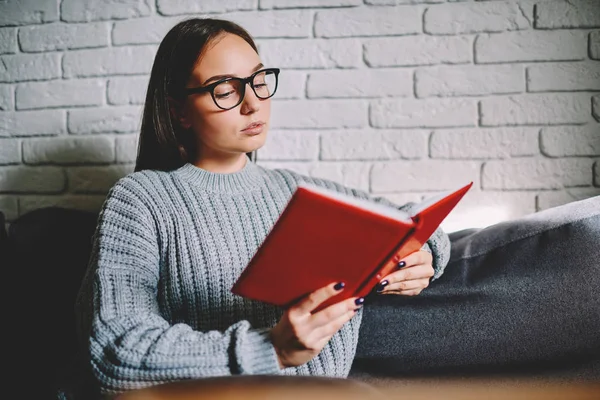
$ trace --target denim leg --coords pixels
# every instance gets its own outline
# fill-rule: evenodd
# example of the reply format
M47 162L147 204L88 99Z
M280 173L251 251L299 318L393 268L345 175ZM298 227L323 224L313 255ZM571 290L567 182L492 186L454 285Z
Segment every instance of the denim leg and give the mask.
M532 214L457 237L452 244L452 256L443 276L416 297L369 295L365 304L356 357L351 374L362 373L385 376L441 374L464 375L497 373L520 374L553 374L596 379L600 378L600 196Z

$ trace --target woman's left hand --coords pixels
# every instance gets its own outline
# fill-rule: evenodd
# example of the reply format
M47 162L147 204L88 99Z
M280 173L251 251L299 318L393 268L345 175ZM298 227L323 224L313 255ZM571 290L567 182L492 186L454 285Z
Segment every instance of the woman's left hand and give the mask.
M399 261L398 266L399 270L393 272L382 279L376 287L376 292L380 294L390 294L410 296L417 295L430 284L430 279L434 274L434 269L432 265L433 257L428 251L419 250L411 254Z

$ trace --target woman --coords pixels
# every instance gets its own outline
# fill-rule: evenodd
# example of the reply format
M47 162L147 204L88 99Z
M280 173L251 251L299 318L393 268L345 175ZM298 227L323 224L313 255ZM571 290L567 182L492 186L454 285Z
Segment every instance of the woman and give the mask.
M365 199L369 195L326 180L310 178L287 170L267 170L250 161L250 156L265 143L269 125L271 96L276 93L279 70L262 64L252 37L238 25L223 20L193 19L179 23L166 36L158 49L150 79L143 118L136 171L118 182L109 193L99 218L90 264L77 301L80 335L99 392L108 394L177 380L233 374L266 374L347 376L355 354L363 299L353 297L314 314L310 313L322 302L345 289L343 282L332 282L286 310L234 296L230 289L279 216L299 183L308 182ZM441 275L450 255L448 236L438 229L423 249L399 261L399 269L382 280L377 290L383 294L416 295Z

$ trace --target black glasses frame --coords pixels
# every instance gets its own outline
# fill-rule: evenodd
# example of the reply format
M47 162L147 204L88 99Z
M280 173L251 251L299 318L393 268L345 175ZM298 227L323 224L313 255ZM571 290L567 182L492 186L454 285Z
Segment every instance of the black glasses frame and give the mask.
M230 77L222 79L203 87L190 88L186 88L184 92L186 96L193 94L210 92L213 101L217 107L223 110L229 110L235 108L244 100L246 85L250 85L254 93L258 98L263 100L272 97L276 92L278 85L278 76L280 72L280 68L265 68L255 72L250 76L246 78ZM232 81L232 80L239 81L241 84L240 100L234 106L225 108L219 105L215 97L214 90L216 86L225 82ZM271 72L275 74L275 87L271 94L266 97L262 97L257 94L253 81L256 75L265 72Z

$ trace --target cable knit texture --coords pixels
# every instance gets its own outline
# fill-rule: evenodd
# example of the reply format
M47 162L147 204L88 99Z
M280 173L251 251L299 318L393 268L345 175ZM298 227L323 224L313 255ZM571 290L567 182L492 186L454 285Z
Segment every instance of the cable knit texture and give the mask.
M318 356L303 365L279 370L276 354L267 334L281 317L283 309L232 295L230 289L271 229L300 182L307 182L355 196L398 207L383 198L371 199L368 194L330 181L303 176L289 170L267 169L248 161L241 171L229 174L213 173L188 164L171 172L145 171L133 173L122 179L111 189L100 214L89 266L78 297L77 308L79 334L93 374L101 393L114 393L176 380L236 374L274 374L343 377L348 375L355 353L362 314L361 310L335 334ZM447 235L438 229L425 247L434 257L435 278L440 276L449 258L450 246ZM398 208L410 209L414 204L408 204Z

